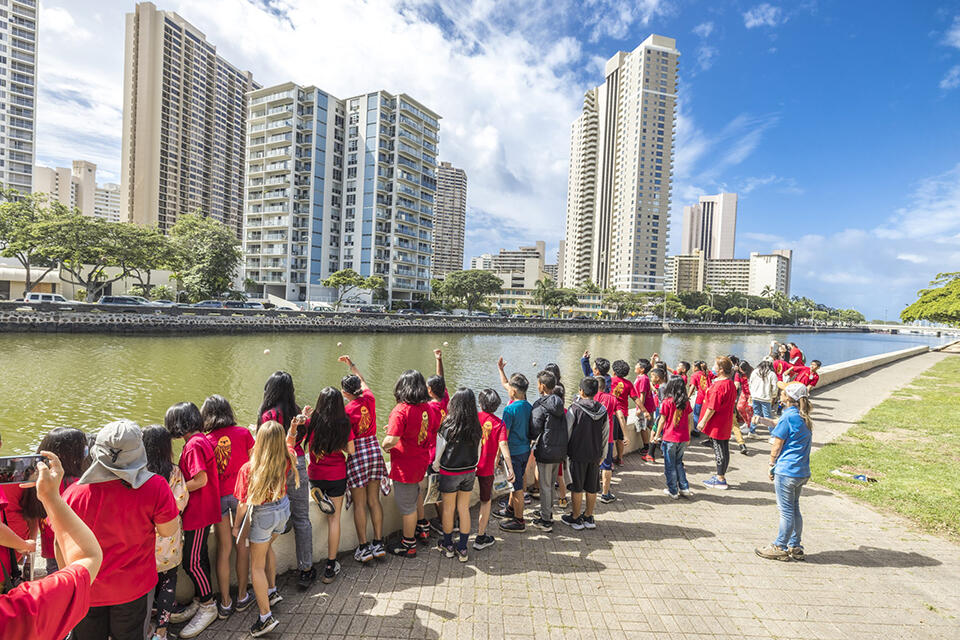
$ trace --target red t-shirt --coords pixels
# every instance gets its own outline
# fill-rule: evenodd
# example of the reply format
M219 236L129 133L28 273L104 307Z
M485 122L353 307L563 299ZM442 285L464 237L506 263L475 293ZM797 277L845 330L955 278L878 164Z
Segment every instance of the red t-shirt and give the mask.
M317 455L311 450L310 445L312 438L308 435L304 442L308 458L307 465L308 479L322 481L333 481L346 479L346 455L340 450L324 454ZM355 440L352 428L348 435L348 442Z
M689 384L688 383L688 378L687 373L681 373L678 371L673 371L672 373L676 376L680 377L685 385Z
M417 405L399 404L391 411L386 435L399 437L399 442L390 451L390 470L389 477L393 480L405 483L416 483L422 480L431 461L430 452L430 440L436 447L436 434L439 429L440 413L434 406L440 403L425 403Z
M775 360L773 363L773 369L777 377L778 381L782 381L784 375L790 371L792 367L788 362L781 360Z
M611 378L611 394L617 399L617 411L622 412L625 417L629 414L629 399L638 397L636 391L632 383L625 379L615 376Z
M22 514L22 509L20 502L24 490L15 484L0 485L0 509L4 514L8 527L22 539L27 540L30 536L30 527ZM5 572L9 571L9 555L4 548L0 547L0 564ZM20 560L21 554L17 553L16 557ZM53 539L51 533L50 542Z
M57 640L63 638L86 616L91 605L91 581L89 573L85 567L74 564L41 579L23 583L0 598L0 639Z
M182 521L184 531L199 530L221 521L219 475L213 445L201 433L195 433L189 437L182 451L179 463L185 481L189 481L201 471L206 471L207 483L199 489L190 492L189 500L183 512Z
M364 390L361 394L345 406L345 410L351 422L353 440L370 436L375 436L377 432L377 427L375 401L374 395L368 390Z
M42 518L39 523L39 530L41 542L41 557L45 558L55 559L55 554L54 541L55 535L49 523L49 518ZM61 497L67 488L80 478L72 477L65 477L61 484L60 491Z
M665 421L663 431L661 435L662 440L668 442L688 442L690 439L689 422L689 418L692 412L689 401L682 411L678 411L673 399L671 398L665 398L660 408L661 416Z
M239 470L249 459L249 453L254 445L254 438L248 429L235 425L208 432L205 436L214 449L214 458L216 463L220 496L232 495Z
M607 412L610 425L608 439L608 443L614 443L614 438L615 422L616 418L615 414L617 410L618 403L616 398L611 394L599 390L594 399L605 407Z
M792 370L795 376L794 381L805 385L816 386L819 380L819 375L811 370L809 367L803 366L795 366Z
M494 415L486 412L480 412L478 416L482 427L482 434L480 456L476 471L476 476L489 476L494 475L496 458L499 450L499 443L508 441L508 434L501 419Z
M155 551L156 525L174 520L179 514L172 492L166 480L158 475L152 475L139 489L134 489L119 479L105 482L90 484L75 483L64 491L63 499L90 528L99 542L103 553L103 562L92 588L89 606L105 606L127 603L139 598L154 588L157 582Z
M734 381L740 385L740 392L748 398L750 397L749 383L748 379L739 372L735 374Z
M801 350L796 347L790 348L789 357L789 362L794 365L805 366L804 356Z
M634 385L636 398L643 396L643 407L645 411L652 414L656 410L657 404L656 392L653 388L647 375L641 374L636 379Z
M733 381L729 379L722 379L714 382L708 389L702 406L704 410L713 408L714 412L702 430L706 436L716 440L728 440L731 434L733 417L737 399L736 389Z
M652 395L654 400L655 405L655 409L658 409L661 405L659 392L661 385L655 385L651 384Z
M284 423L284 416L278 409L270 409L261 414L261 424L270 421L275 421L283 425ZM302 447L303 438L300 438L296 443L294 449L297 457L301 457L304 456L304 451ZM289 428L289 424L287 424L285 428Z
M0 546L0 572L0 580L5 579L5 576L9 575L10 570L9 553L6 552L6 548ZM5 514L9 504L2 491L0 491L0 513Z
M438 414L439 418L436 429L430 433L429 442L429 458L431 464L434 461L436 452L436 446L437 440L436 436L439 429L448 412L449 394L445 389L443 396L438 400L434 400L428 401L432 409Z
M711 384L711 380L707 373L700 370L698 370L693 373L691 380L691 384L697 392L697 401L702 402L704 394Z

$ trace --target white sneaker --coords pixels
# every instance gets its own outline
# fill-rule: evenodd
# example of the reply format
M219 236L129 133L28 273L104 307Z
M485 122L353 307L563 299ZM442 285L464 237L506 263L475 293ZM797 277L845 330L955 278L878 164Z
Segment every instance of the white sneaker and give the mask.
M664 487L663 492L672 499L676 500L679 499L679 494L675 494L670 492L669 488L665 488Z
M692 491L688 489L680 489L679 491L679 495L685 497L691 497L694 495Z
M206 605L200 605L197 612L186 626L179 632L179 637L184 638L193 638L197 636L218 618L217 610L214 601Z
M192 618L196 613L199 606L197 600L191 600L181 612L177 612L171 613L169 622L173 624L181 624L186 622Z

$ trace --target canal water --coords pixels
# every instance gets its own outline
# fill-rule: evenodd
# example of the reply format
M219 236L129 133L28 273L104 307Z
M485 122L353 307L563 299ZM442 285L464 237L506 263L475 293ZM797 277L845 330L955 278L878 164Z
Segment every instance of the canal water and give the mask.
M717 354L735 354L755 364L766 353L771 340L798 342L808 358L828 364L924 344L937 345L948 340L930 337L840 333L808 334L771 333L751 336L720 334L639 334L474 335L437 333L392 335L281 334L154 337L86 335L0 335L0 429L4 456L33 451L43 434L55 426L69 426L92 432L114 419L129 418L141 424L160 423L168 406L184 400L199 404L210 394L219 393L230 400L242 425L254 423L266 377L279 368L293 373L300 404L314 404L320 388L337 384L347 369L336 358L348 353L358 365L378 398L378 422L383 425L393 404L392 390L399 373L408 368L420 368L426 375L434 370L433 348L443 348L448 387L499 388L496 359L504 356L508 373L519 371L531 378L548 362L558 363L569 389L580 378L579 359L586 348L597 356L634 362L657 351L671 366L678 360L710 359Z

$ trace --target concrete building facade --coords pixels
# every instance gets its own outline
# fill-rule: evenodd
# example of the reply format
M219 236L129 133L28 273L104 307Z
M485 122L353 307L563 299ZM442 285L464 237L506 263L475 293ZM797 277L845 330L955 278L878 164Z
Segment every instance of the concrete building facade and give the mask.
M673 149L676 115L678 50L674 39L652 34L632 52L619 52L606 62L604 83L586 93L582 112L572 126L563 279L563 286L576 287L589 280L601 287L637 292L660 288L664 273L664 262L669 235L669 218L673 165Z
M37 51L38 47L38 3L34 0L10 0L0 5L0 39L3 52L0 56L0 75L5 80L0 88L0 186L17 190L22 193L30 193L36 154Z
M532 290L536 287L536 282L548 276L545 263L545 255L546 249L544 241L537 241L534 246L520 247L515 250L501 249L497 255L484 254L471 259L471 269L477 269L495 272L504 282L504 288Z
M106 183L97 187L95 192L94 205L94 217L98 217L106 220L109 222L120 222L122 213L121 186L116 183Z
M271 295L295 302L331 302L337 295L321 283L336 271L351 268L364 277L379 276L386 282L388 304L410 305L429 295L433 252L433 220L437 185L436 162L440 117L406 94L394 95L381 91L341 100L317 88L287 83L253 91L249 96L243 248L245 279L252 281L254 294Z
M71 168L34 167L32 189L34 193L46 193L52 199L71 209L76 208L82 215L101 218L111 222L120 222L120 191L118 185L109 183L101 186L96 183L96 164L82 160L74 160Z
M453 166L448 162L441 162L438 170L437 199L435 211L435 220L434 243L435 251L433 269L433 277L441 278L448 272L463 270L465 225L467 193L467 177L464 170Z
M738 195L734 193L722 193L715 195L705 195L700 197L697 204L683 207L682 253L688 255L697 250L702 251L708 260L725 259L733 259L735 252L735 241Z
M141 2L126 17L123 96L124 100L122 143L122 187L125 220L144 225L155 225L167 233L180 215L199 211L241 232L244 179L244 151L246 123L246 93L258 87L249 72L241 71L217 54L216 47L207 41L203 33L175 13L158 10L152 2Z
M792 250L776 250L769 254L751 253L749 259L707 259L703 251L696 249L691 254L671 256L667 259L665 285L668 291L675 293L712 291L716 293L735 291L748 295L761 296L765 291L780 292L789 297L790 289Z

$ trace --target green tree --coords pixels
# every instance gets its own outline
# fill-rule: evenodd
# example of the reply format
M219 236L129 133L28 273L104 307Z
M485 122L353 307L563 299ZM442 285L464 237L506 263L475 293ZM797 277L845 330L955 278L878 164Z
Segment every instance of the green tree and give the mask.
M578 305L579 301L577 290L562 288L557 288L552 291L547 305L554 315L559 315L562 307L574 307Z
M339 309L343 301L348 295L356 289L368 289L375 297L378 291L382 291L385 296L386 291L385 282L379 276L363 277L352 269L347 268L336 272L332 274L326 279L322 281L322 285L326 287L335 288L338 290L338 297L335 305L335 309Z
M900 317L903 322L909 322L923 320L955 326L960 325L960 272L939 273L930 283L930 288L918 290L918 299L907 307L900 313Z
M664 305L665 313L665 319L668 318L684 319L691 313L675 296L671 297L668 297Z
M602 301L603 305L614 310L617 319L622 319L626 314L639 308L638 299L636 295L626 291L611 289L604 290Z
M818 310L814 310L809 312L809 317L813 320L818 323L826 323L829 319L829 313L826 311Z
M552 279L547 276L536 281L533 296L534 304L541 306L542 313L546 316L546 308L550 299L552 292L556 290L556 285Z
M724 318L728 321L739 320L737 321L745 322L750 313L749 310L743 307L729 307L724 313Z
M168 300L172 301L176 300L176 291L171 287L163 285L152 286L149 292L149 297L153 300Z
M854 309L845 309L839 310L838 314L841 321L847 324L863 324L866 320L865 315Z
M704 320L709 321L713 320L720 312L715 308L709 305L704 304L697 307L695 312L697 316Z
M450 298L461 302L467 309L469 313L482 304L487 296L496 295L502 293L503 281L495 274L489 271L472 269L468 270L451 272L446 275L443 288L446 295Z
M131 247L130 255L126 265L132 278L136 279L147 297L153 285L151 284L152 272L157 269L173 267L176 262L176 254L171 240L156 228L127 224L120 224L121 233L127 234L127 241Z
M31 291L48 274L57 268L57 263L45 257L44 249L50 244L52 239L45 234L51 229L40 224L70 215L70 211L57 201L52 201L44 194L21 194L15 189L0 191L0 244L2 248L0 256L16 259L25 270L24 296Z
M600 293L601 291L600 287L595 284L590 280L585 280L578 288L580 292L587 293Z
M782 314L774 309L770 308L763 308L755 311L753 314L755 318L768 324L779 322L782 318Z
M169 233L173 251L172 261L176 275L190 298L196 301L221 297L229 291L241 261L241 247L233 230L218 221L197 213L181 215Z

